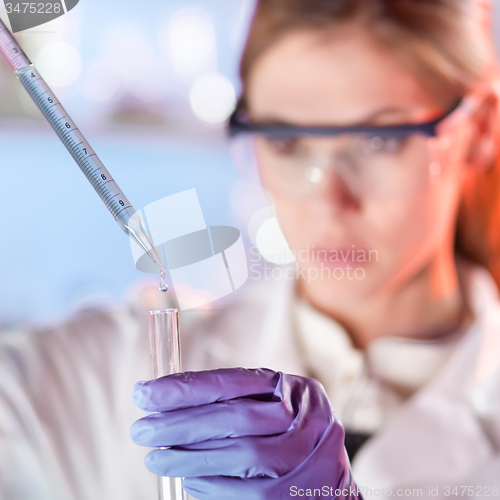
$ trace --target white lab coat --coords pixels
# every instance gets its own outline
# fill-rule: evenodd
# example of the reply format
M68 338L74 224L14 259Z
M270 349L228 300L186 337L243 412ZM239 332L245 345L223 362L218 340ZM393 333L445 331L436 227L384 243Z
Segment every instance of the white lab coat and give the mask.
M128 437L129 426L143 414L132 405L130 396L134 382L149 378L149 351L146 327L147 290L143 290L129 306L80 314L68 322L42 330L8 333L0 339L0 500L7 500L119 500L139 500L156 497L156 480L144 467L142 461L147 450L134 445ZM500 487L500 302L495 285L486 271L478 266L460 265L460 279L476 318L439 374L399 408L385 427L363 446L353 461L353 475L366 499L399 496L434 498L487 496L486 487ZM283 280L248 284L232 296L230 302L222 311L181 313L182 358L185 371L235 366L266 367L298 375L307 373L292 332L293 281Z

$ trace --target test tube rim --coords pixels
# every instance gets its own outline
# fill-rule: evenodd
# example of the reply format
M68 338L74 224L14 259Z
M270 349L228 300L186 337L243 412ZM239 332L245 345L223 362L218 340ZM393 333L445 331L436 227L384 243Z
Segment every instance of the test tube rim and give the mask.
M169 308L167 309L161 309L153 310L149 310L149 314L154 315L152 314L170 313L178 312L178 309L174 308Z

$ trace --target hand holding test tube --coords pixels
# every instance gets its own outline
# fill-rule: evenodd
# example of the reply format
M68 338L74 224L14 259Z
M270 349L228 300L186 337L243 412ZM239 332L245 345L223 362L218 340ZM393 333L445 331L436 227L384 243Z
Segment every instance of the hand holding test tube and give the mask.
M185 477L183 485L188 493L199 500L288 500L293 496L330 499L359 500L356 487L353 483L349 461L344 446L344 429L332 409L324 388L314 379L286 374L266 369L227 368L215 370L178 373L155 380L136 383L133 395L134 403L144 411L155 412L135 422L131 429L131 437L137 444L157 448L149 453L145 462L151 472ZM320 493L301 495L293 492L315 491Z

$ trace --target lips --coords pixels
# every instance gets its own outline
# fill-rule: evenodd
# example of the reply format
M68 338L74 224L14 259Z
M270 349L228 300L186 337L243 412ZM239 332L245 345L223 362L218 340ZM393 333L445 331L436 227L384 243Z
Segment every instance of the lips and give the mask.
M335 267L360 266L366 265L369 261L370 256L368 250L366 249L354 246L346 246L344 247L315 247L311 249L309 253L310 261L322 264L329 267Z

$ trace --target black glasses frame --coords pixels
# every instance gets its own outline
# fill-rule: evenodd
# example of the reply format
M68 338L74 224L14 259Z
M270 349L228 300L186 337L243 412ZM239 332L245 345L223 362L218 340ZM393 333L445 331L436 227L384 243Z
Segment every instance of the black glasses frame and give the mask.
M380 126L354 126L338 127L324 126L311 127L297 126L285 124L265 124L251 123L242 111L237 108L230 117L227 129L229 136L232 137L243 134L261 134L273 138L287 138L305 135L318 136L335 136L343 134L354 134L385 137L407 137L414 134L421 134L431 137L436 137L437 133L437 126L452 114L460 105L463 99L460 99L454 103L452 107L439 117L433 120L427 122L416 124L407 124Z

